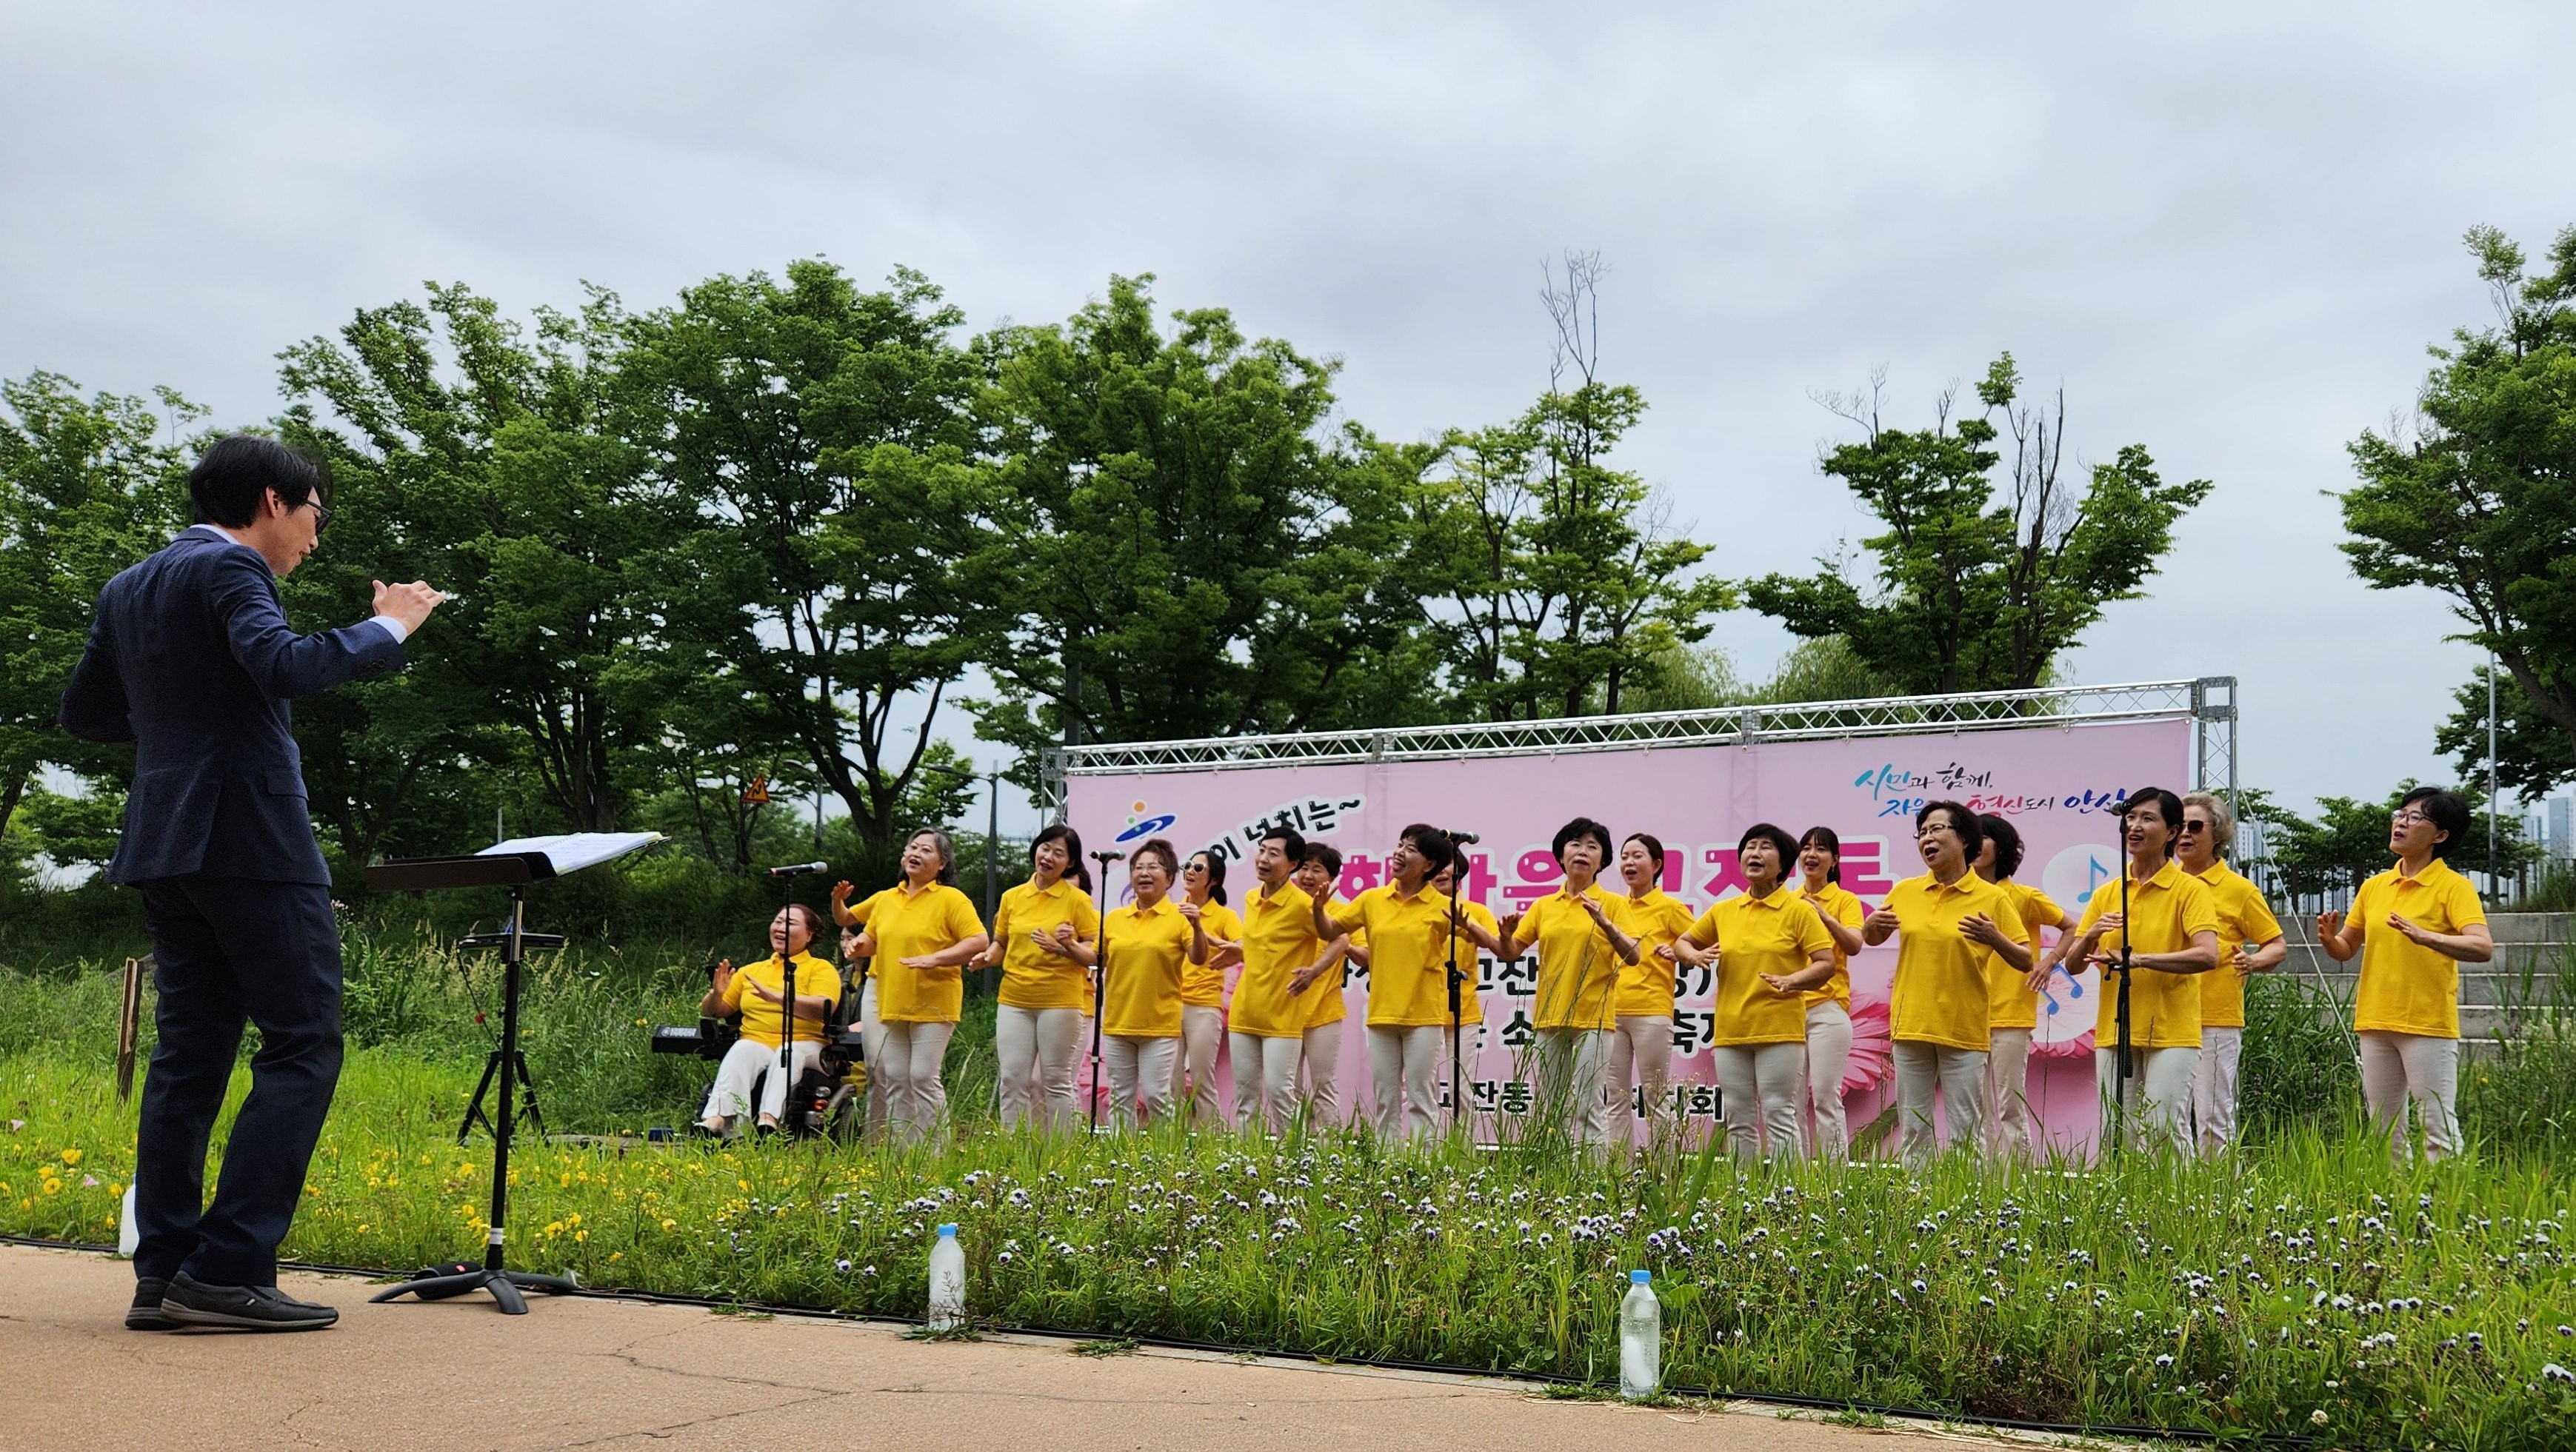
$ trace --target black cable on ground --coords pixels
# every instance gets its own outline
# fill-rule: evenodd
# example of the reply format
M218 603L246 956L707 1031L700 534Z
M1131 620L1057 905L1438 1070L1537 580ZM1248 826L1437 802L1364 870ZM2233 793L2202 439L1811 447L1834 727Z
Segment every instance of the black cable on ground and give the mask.
M1809 1411L1861 1413L1903 1419L2070 1437L2209 1443L2222 1441L2221 1433L2197 1429L2136 1427L2114 1424L2072 1424L1969 1414L1776 1392L1748 1392L1665 1386L1665 1395L1716 1402L1740 1402ZM976 1329L1072 1342L1123 1340L1145 1347L1435 1375L1476 1377L1571 1387L1598 1385L1571 1375L1530 1371L1506 1371L1384 1358L1357 1357L1199 1341L1159 1335L986 1323ZM782 1315L856 1323L924 1324L920 1319L894 1315L630 1289L584 1287L577 1294L585 1298ZM389 1281L408 1278L409 1272L304 1261L280 1261L280 1269ZM0 1234L0 1244L111 1254L116 1248L105 1244ZM2224 1439L2239 1445L2285 1448L2314 1447L2311 1437L2279 1433L2229 1433Z

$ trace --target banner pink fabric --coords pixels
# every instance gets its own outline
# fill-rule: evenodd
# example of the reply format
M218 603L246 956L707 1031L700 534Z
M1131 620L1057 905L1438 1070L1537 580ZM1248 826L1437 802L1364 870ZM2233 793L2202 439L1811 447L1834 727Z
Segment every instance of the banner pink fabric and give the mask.
M1696 909L1741 890L1734 849L1745 828L1768 820L1795 836L1821 824L1842 837L1842 884L1875 907L1895 881L1923 871L1913 845L1912 816L1926 800L1949 798L2014 821L2028 846L2020 876L2079 917L2094 887L2118 873L2116 803L2138 786L2187 784L2193 724L2177 719L1737 746L1648 747L1575 753L1071 777L1067 814L1089 847L1127 850L1152 837L1228 855L1230 896L1239 903L1253 881L1249 855L1265 827L1283 823L1346 854L1338 891L1345 898L1384 881L1386 852L1403 826L1417 821L1482 837L1468 852L1464 894L1503 915L1555 889L1561 874L1548 849L1555 830L1577 814L1601 819L1616 836L1649 831L1667 844L1664 888ZM2052 985L2035 1034L2030 1100L2051 1146L2078 1151L2090 1142L2096 1116L2089 1053L2098 988L2090 972ZM1487 1009L1483 1049L1471 1058L1470 1107L1489 1136L1494 1117L1526 1112L1530 1088L1520 1063L1529 1040L1535 960L1477 964ZM1885 1012L1894 948L1867 949L1852 961L1858 1045L1845 1087L1856 1136L1893 1096L1885 1079ZM1677 993L1673 1079L1676 1114L1705 1126L1717 1114L1708 1044L1712 986L1708 970L1683 969ZM1341 1101L1355 1118L1374 1103L1364 1036L1366 971L1353 969L1340 1065ZM1113 869L1112 901L1125 900L1124 873ZM1632 1094L1631 1123L1644 1123Z

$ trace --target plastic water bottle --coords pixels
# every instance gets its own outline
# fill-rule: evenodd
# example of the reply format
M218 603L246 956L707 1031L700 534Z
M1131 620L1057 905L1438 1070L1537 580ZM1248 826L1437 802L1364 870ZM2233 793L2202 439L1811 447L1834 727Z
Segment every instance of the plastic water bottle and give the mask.
M120 1221L118 1255L131 1258L139 1247L139 1227L136 1210L136 1187L129 1185L123 1197Z
M1648 1271L1640 1269L1629 1272L1630 1285L1620 1306L1620 1394L1631 1401L1653 1397L1660 1389L1660 1303L1651 1288Z
M935 1332L961 1327L965 1319L965 1256L956 1238L958 1226L953 1223L942 1223L937 1230L937 1239L930 1253L928 1271L928 1327Z

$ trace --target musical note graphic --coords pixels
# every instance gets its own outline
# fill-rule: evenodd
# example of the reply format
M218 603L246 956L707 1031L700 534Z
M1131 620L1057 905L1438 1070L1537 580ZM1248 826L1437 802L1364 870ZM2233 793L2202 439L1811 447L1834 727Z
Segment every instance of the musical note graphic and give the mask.
M2085 887L2075 896L2079 905L2088 904L2095 890L2114 874L2102 864L2100 857L2088 855L2086 862L2087 878Z

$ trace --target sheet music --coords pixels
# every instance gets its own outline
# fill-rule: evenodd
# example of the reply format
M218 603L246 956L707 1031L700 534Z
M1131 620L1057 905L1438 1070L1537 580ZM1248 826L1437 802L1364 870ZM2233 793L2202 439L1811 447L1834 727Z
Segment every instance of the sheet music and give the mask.
M542 853L559 876L603 863L664 840L663 833L647 832L575 833L512 839L482 850L477 855L500 855L522 853Z

